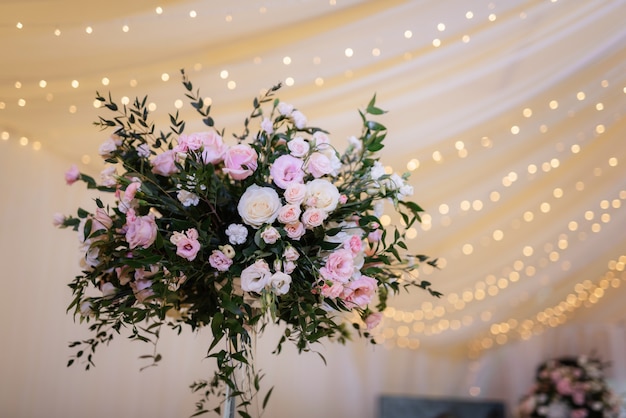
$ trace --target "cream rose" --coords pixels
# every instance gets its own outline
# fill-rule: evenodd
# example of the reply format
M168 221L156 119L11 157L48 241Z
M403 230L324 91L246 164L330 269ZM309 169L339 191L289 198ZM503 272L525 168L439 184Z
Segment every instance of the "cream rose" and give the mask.
M271 224L277 218L281 205L280 199L277 193L274 189L267 187L262 187L255 185L251 185L242 195L237 207L239 214L244 222L256 229L260 228L264 224Z
M306 184L307 190L305 200L305 204L309 207L320 209L328 213L332 211L336 208L339 201L340 195L336 186L324 179L315 179Z

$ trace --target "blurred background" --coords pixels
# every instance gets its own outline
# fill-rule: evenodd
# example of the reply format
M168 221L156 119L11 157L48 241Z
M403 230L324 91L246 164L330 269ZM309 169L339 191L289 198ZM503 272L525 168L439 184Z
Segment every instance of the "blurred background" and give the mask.
M626 393L626 51L626 0L515 0L236 0L232 1L150 0L91 2L76 0L1 0L0 5L0 181L0 255L3 298L0 303L0 415L8 417L183 417L192 414L197 397L188 390L192 381L209 377L214 363L203 358L210 341L208 332L163 335L159 348L164 357L159 367L142 370L141 356L153 348L120 337L96 353L94 370L65 366L73 352L66 344L89 335L66 311L72 295L67 285L80 270L77 235L51 226L54 213L73 214L78 206L93 210L96 194L64 183L64 172L73 164L97 179L104 166L97 147L109 136L93 125L100 115L110 116L94 102L96 91L122 104L146 96L158 129L169 130L169 115L180 111L189 132L205 128L184 95L180 72L183 68L204 99L212 103L212 116L227 140L240 133L255 96L279 82L284 85L277 95L306 114L310 125L325 128L338 149L361 130L358 111L376 94L378 106L389 112L377 118L389 131L380 159L390 172L410 172L416 200L425 210L422 224L408 231L411 250L440 258L440 270L422 269L419 276L445 295L439 300L417 290L395 296L376 331L377 346L357 339L345 346L329 343L315 347L328 360L326 365L313 353L300 355L290 346L279 356L271 355L281 331L273 327L258 340L257 364L265 373L263 387L275 386L265 417L378 417L381 395L502 401L511 416L519 399L530 389L537 365L554 356L595 354L612 363L606 378L616 392ZM400 222L389 214L382 219L387 224Z

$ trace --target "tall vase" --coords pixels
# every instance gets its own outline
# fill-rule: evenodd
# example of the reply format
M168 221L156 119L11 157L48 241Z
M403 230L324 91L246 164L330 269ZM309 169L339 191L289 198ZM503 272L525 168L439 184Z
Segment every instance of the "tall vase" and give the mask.
M227 386L226 391L226 397L224 405L224 412L223 417L226 418L233 418L235 417L236 405L236 396L231 396L232 390L230 386Z
M233 360L232 356L237 350L241 343L241 339L239 335L228 339L228 343L229 365L234 368L231 378L234 388L229 385L226 386L225 394L224 411L223 418L234 418L237 407L237 401L238 396L232 394L237 392L239 383L237 377L237 372L240 366L237 362Z

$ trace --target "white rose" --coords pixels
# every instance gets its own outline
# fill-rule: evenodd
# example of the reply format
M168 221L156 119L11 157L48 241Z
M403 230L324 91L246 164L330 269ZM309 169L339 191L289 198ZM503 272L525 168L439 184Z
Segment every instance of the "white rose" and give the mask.
M316 179L306 183L307 191L305 199L306 206L313 207L323 210L328 213L334 210L337 206L340 196L339 192L336 186L327 180L323 179Z
M286 294L289 290L291 281L292 281L291 276L283 272L280 271L273 274L269 279L269 285L273 290L276 295L282 295Z
M243 291L259 293L268 285L268 281L271 273L267 264L264 260L258 260L253 264L245 268L241 274L241 287Z
M237 207L239 215L242 217L243 222L257 229L264 224L273 222L276 218L281 207L280 199L277 193L274 189L267 187L260 187L256 185L252 185L242 195Z

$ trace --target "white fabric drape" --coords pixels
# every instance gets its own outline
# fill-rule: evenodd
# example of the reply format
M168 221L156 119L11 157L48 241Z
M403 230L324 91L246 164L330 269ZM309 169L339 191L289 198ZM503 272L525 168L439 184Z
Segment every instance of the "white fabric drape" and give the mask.
M132 97L147 95L157 106L155 121L165 131L176 99L184 99L177 71L185 67L194 85L211 98L217 127L239 134L253 97L262 89L292 77L295 83L280 90L279 96L305 112L311 124L330 130L333 143L343 148L346 136L358 134L360 122L356 109L364 107L375 92L378 105L390 112L378 119L390 130L381 160L398 173L410 170L415 200L426 209L423 225L409 243L414 251L440 257L442 269L419 273L445 295L439 300L417 291L397 295L377 332L381 344L373 348L359 339L343 347L329 343L316 348L327 359L327 366L313 352L298 356L290 346L279 357L271 355L280 330L271 329L259 342L258 363L265 372L264 387L276 386L265 417L344 417L377 418L377 397L386 394L504 400L510 410L531 385L536 366L548 357L596 353L613 363L607 375L614 390L626 394L626 273L626 24L626 0L560 1L287 1L247 2L165 1L163 15L154 13L157 2L109 2L88 11L67 0L29 13L25 1L0 3L0 54L7 64L0 71L0 183L4 196L0 205L0 254L2 265L0 415L14 417L188 416L197 397L188 390L189 383L208 376L213 364L204 358L209 334L164 335L159 347L165 358L159 366L142 371L139 356L150 352L151 346L128 342L123 336L96 353L94 370L64 367L72 352L66 343L88 336L86 329L65 313L71 294L67 284L79 272L76 234L51 227L54 212L73 213L78 205L92 210L95 194L63 183L63 172L73 163L97 178L102 166L96 148L107 138L90 124L103 112L92 108L94 91ZM190 131L204 129L187 104L181 110ZM228 90L227 81L236 81L236 89ZM86 25L93 26L93 35L85 35Z

